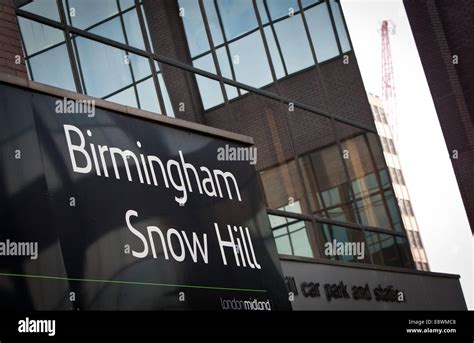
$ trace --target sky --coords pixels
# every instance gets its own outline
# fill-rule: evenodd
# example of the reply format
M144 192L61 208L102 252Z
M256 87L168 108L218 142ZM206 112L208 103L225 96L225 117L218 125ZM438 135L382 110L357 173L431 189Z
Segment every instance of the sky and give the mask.
M381 97L381 39L379 30L382 20L392 20L396 26L395 35L390 35L390 40L396 92L398 144L400 161L427 256L431 271L461 275L461 285L468 308L474 309L473 298L473 239L444 139L423 69L402 0L340 0L366 90Z

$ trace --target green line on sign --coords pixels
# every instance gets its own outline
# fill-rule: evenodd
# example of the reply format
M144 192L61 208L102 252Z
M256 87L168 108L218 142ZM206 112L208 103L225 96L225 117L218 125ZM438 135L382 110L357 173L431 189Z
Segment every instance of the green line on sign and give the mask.
M137 285L152 286L172 287L179 288L209 289L212 290L236 291L249 292L267 292L266 290L258 289L237 288L225 287L207 286L193 285L171 284L159 283L116 280L87 279L83 278L72 278L56 276L38 275L21 274L9 273L0 273L0 276L5 276L20 277L42 279L48 279L69 281L88 282L108 283Z

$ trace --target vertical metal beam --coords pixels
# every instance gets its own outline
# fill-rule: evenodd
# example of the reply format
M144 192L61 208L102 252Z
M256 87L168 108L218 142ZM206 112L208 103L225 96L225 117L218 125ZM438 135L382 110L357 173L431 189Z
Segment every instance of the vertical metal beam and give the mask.
M83 90L80 79L79 75L78 66L75 59L74 50L72 46L70 33L69 28L67 24L66 17L62 0L56 0L58 9L59 10L60 20L63 27L63 33L65 37L65 41L69 57L69 61L71 68L77 92L81 93L85 93L85 89Z
M222 76L221 70L219 65L215 48L213 41L212 35L210 29L207 16L203 2L203 0L199 0L199 5L203 20L212 55L216 70L221 90L224 98L225 110L226 114L230 117L231 124L231 128L235 133L235 121L231 107L229 106L229 102L225 88L225 85L223 81Z
M136 99L137 107L141 109L140 102L136 81L133 70L131 61L129 58L129 52L125 51L124 52L127 56L127 62L132 80L132 84L131 86L133 87ZM119 11L119 19L122 31L125 39L125 43L126 45L130 45L128 39L124 22L120 5L119 0L116 0L117 7Z
M266 13L269 20L270 27L276 44L279 55L281 59L284 70L286 76L289 75L281 48L281 46L277 35L276 32L273 21L270 14L266 0L262 0L263 2ZM259 26L262 27L261 23L261 19L260 22ZM265 35L264 31L263 29L263 34ZM255 8L256 4L254 4ZM258 13L258 9L257 7L257 11Z
M236 80L235 70L234 68L233 61L231 56L229 44L227 38L225 31L219 6L218 5L217 0L214 0L214 4L216 12L218 18L219 26L221 30L224 42L224 47L225 47L228 60L231 71L231 75L233 80ZM241 91L240 88L237 88L237 92L239 97L241 95Z
M157 75L157 71L155 65L154 60L151 56L152 50L147 31L145 19L143 14L141 5L139 0L135 0L135 6L137 13L138 18L140 27L146 50L149 54L148 58L150 69L152 73L153 82L155 87L155 91L157 94L161 110L161 114L167 115L167 113L161 89ZM158 63L164 82L163 72L161 66L158 61Z
M329 2L331 0L327 1L326 2L327 8L329 15L333 31L334 35L336 39L337 44L339 53L339 55L343 53L339 37L335 23L334 17L333 15L331 6ZM336 6L338 6L337 3Z

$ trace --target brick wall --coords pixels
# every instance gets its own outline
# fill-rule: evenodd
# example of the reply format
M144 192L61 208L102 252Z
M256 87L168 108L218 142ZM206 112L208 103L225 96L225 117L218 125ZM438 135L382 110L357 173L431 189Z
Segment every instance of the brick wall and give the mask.
M27 79L27 73L24 61L18 24L15 13L13 2L12 0L0 0L0 72ZM14 63L19 59L20 64ZM20 58L16 59L18 55Z
M471 228L474 232L474 92L473 82L474 78L474 65L472 57L474 53L474 25L472 19L474 15L474 2L467 0L461 0L429 1L425 0L411 1L405 0L404 3L438 116L450 157L455 149L458 153L458 159L451 159ZM458 63L452 63L456 54Z
M160 1L144 0L144 11L148 24L152 43L154 50L159 54L188 64L192 64L188 53L185 33L179 15L179 10L177 1ZM166 84L169 96L174 108L179 108L180 102L186 106L183 112L175 111L175 117L182 119L202 123L202 119L200 115L202 112L202 107L194 75L185 71L165 64L161 64L163 74Z

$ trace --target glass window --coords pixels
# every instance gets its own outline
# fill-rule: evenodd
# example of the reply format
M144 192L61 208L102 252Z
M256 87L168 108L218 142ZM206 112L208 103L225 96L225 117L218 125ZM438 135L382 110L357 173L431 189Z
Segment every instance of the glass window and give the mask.
M305 31L301 16L298 14L283 20L274 24L277 37L280 44L283 56L288 73L290 74L314 65L314 61L311 52L308 40Z
M148 21L149 19L145 12L143 5L140 6L140 7L142 15L143 15L144 19L144 26L146 31L146 35L147 39L150 44L151 52L155 53L153 41L152 43L151 38L149 30L149 25Z
M392 190L390 190L385 192L385 197L387 205L389 211L393 226L396 231L402 231L402 221L396 199Z
M392 139L391 138L387 138L388 146L389 146L389 150L392 154L396 154L396 151L394 143Z
M385 187L383 188L390 186L390 180L388 175L387 168L386 168L379 170L380 179L382 187Z
M76 53L80 62L85 90L87 94L98 97L103 97L108 95L123 87L130 85L132 81L129 64L129 58L124 51L81 37L74 37L77 47Z
M218 49L217 48L216 53L217 57L221 71L223 77L230 79L233 79L231 65L229 62L229 58L225 47L222 47ZM237 90L238 89L234 87L226 84L225 87L226 93L229 100L235 98L239 95Z
M231 55L237 81L256 87L262 87L272 82L271 72L265 52L261 36L259 32L255 32L236 41L229 45Z
M158 74L158 79L163 100L166 111L166 115L171 117L175 117L174 111L173 108L166 85L164 81L161 73Z
M142 31L140 25L138 17L136 10L132 10L123 14L124 27L125 27L128 43L128 45L138 48L145 51L145 48Z
M126 43L124 34L121 23L120 18L116 17L90 29L89 32L96 34L100 36L105 37L118 42L124 44Z
M252 0L217 0L218 9L221 16L227 40L237 37L258 27L258 25L253 5Z
M76 65L85 94L91 95L129 106L141 108L153 112L162 113L155 85L151 76L149 59L78 35L68 36L74 49L75 59L70 58L63 31L22 17L18 17L19 24L25 49L29 79L76 92L76 86L73 75L71 61L78 61ZM90 0L62 0L65 7L68 23L78 28L145 51L145 44L134 0L103 0L99 2ZM56 0L38 0L22 5L22 9L53 20L60 20ZM161 73L158 73L158 81L162 92L164 105L169 115L174 116L172 105ZM159 72L159 66L155 60L156 68Z
M390 190L389 186L384 189L378 176L378 172L377 168L384 169L386 168L383 158L380 155L380 146L376 141L378 137L374 134L363 133L341 141L342 150L347 152L348 159L344 159L353 185L353 190L357 200L357 208L359 212L361 224L376 227L391 229L397 229L401 227L399 216L391 217L389 212L396 211L396 204L394 201L392 192L384 192L384 190ZM340 134L344 130L338 130Z
M70 64L66 44L64 43L56 47L45 51L28 59L28 62L32 73L31 78L35 81L76 92L76 89Z
M210 48L206 33L205 28L198 1L192 0L179 0L180 8L184 9L184 14L182 17L188 45L189 50L192 57L210 50Z
M344 53L351 50L350 43L348 37L343 20L341 11L340 4L334 0L329 0L333 17L334 19L335 24L342 51L342 53Z
M311 207L311 213L317 216L343 221L356 222L354 204L350 191L351 187L346 173L341 155L329 119L320 117L299 109L295 109L295 113L288 117L291 130L296 141L295 146L300 157L300 164L306 191L308 195ZM318 137L311 135L309 130L314 130L318 129ZM311 122L311 128L303 123Z
M256 1L258 10L262 23L262 25L264 25L269 22L269 21L266 9L265 8L264 1L266 0L258 0Z
M379 108L379 111L381 122L385 124L388 124L384 110L381 108Z
M325 258L344 261L355 262L361 262L370 263L370 260L366 252L364 237L362 231L348 228L342 226L325 224L321 224L322 230L322 240L320 238L322 255ZM343 255L337 254L334 250L334 243L351 243L349 242L359 243L359 245L353 245L350 247L355 247L355 251L345 251Z
M404 200L404 203L407 210L407 213L412 216L414 216L414 214L411 204L410 200Z
M86 30L104 20L118 13L117 0L64 0L65 4L65 9L67 9L69 19L72 26Z
M379 234L375 232L369 231L365 231L365 232L367 247L371 256L373 264L383 265L383 259L382 250L379 239Z
M223 103L224 100L219 82L196 74L196 79L200 93L203 106L205 110L213 107ZM193 61L194 68L195 67L212 73L216 73L215 66L211 55L210 53L206 55Z
M119 0L120 8L122 11L135 6L135 1L133 0Z
M47 48L57 45L65 40L64 35L62 31L36 22L22 17L18 17L18 20L23 40L27 55L31 55L36 53Z
M267 207L275 209L283 209L288 212L299 213L308 213L308 207L305 200L304 190L297 172L295 161L291 161L260 172L260 176L265 193Z
M382 198L381 194L377 194L372 196L363 198L362 200L357 201L357 206L360 216L361 224L369 226L375 226L385 228L390 227L390 222L386 212Z
M401 185L405 185L405 183L402 171L400 169L396 169L396 171L397 177Z
M302 6L304 8L305 8L320 1L321 0L301 0Z
M35 0L19 7L23 10L55 21L60 21L60 18L57 6L56 0Z
M331 21L326 3L322 3L305 11L305 15L316 54L318 62L322 62L338 55L339 55L336 38L333 29Z
M395 237L391 235L380 233L379 236L385 265L401 267L400 254L399 256L397 245L395 241Z
M277 246L277 250L279 254L307 257L314 257L309 238L308 231L311 227L309 222L292 218L273 215L269 215L270 224L272 229L274 238Z
M224 41L220 25L219 20L215 6L214 0L204 0L204 5L206 13L209 26L213 41L215 47L223 43Z
M151 73L149 61L147 58L132 53L128 53L128 59L133 71L135 80L138 81L151 75Z
M160 106L152 76L144 81L137 84L137 90L140 103L140 108L149 111L157 113L161 113Z
M114 95L107 98L106 99L106 100L117 103L127 106L136 107L138 107L135 91L133 86L128 88Z
M278 49L274 34L273 33L271 27L267 26L264 29L265 37L267 41L268 46L272 62L275 72L277 79L279 79L285 76L285 72L282 59Z
M271 1L267 1L267 4L272 20L275 20L282 17L287 16L290 14L290 10L293 14L294 13L299 10L298 4L297 0L275 1L269 0Z

